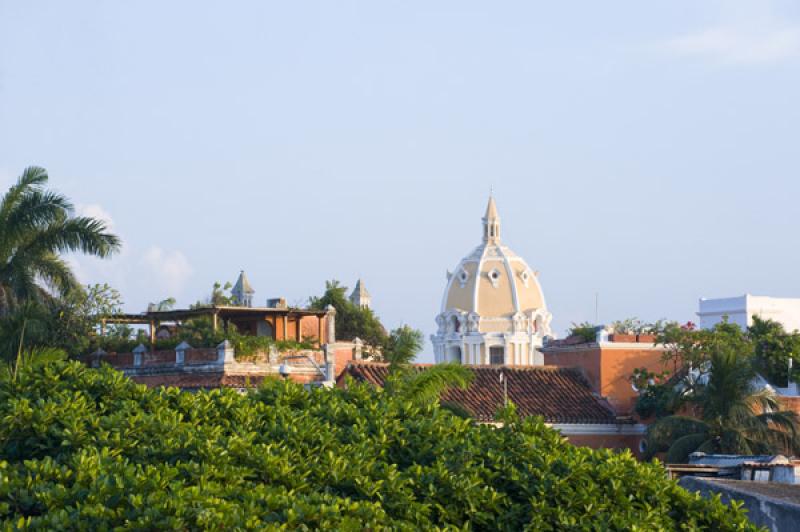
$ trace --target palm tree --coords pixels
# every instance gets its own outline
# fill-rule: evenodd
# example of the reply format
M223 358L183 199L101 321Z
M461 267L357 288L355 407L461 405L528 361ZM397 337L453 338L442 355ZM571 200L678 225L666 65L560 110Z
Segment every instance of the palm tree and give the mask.
M661 418L647 429L647 454L652 455L666 450L668 463L686 462L689 454L697 451L711 453L718 452L736 454L768 454L800 451L798 419L794 412L782 411L778 398L771 389L759 388L754 384L756 373L751 355L732 344L719 343L713 348L704 367L706 372L690 371L690 378L674 390L685 411L696 415L674 415Z
M37 167L28 167L0 201L0 316L4 316L21 302L27 300L48 300L52 293L63 294L80 286L68 264L59 255L66 252L79 252L100 257L107 257L120 248L120 241L118 237L108 232L104 222L90 217L74 216L74 207L66 197L55 192L43 189L49 178L45 169Z
M386 342L382 355L383 360L389 363L390 375L384 386L388 393L401 396L406 400L422 403L436 402L446 390L452 387L467 388L474 375L466 368L458 364L439 364L420 371L411 364L424 345L421 331L411 328L406 324L392 331ZM443 407L461 414L464 410L446 403Z
M385 343L382 355L383 360L389 363L392 370L399 367L410 365L421 350L423 346L423 336L421 331L414 329L407 325L404 325L392 331Z

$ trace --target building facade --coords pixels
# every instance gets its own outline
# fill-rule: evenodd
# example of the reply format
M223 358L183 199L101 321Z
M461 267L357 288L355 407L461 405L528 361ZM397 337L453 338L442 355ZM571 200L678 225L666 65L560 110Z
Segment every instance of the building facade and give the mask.
M778 298L746 294L742 296L726 298L700 298L699 303L699 309L697 313L701 328L709 329L726 318L731 323L735 323L744 329L752 324L754 314L760 318L773 320L781 324L788 333L800 329L800 299L790 298Z
M453 362L472 365L511 365L516 366L541 365L543 361L540 349L545 338L552 336L550 325L552 317L548 311L537 273L529 267L525 260L501 243L501 222L494 199L490 197L483 221L483 242L457 264L455 271L447 273L447 283L439 313L436 318L437 332L431 336L436 363Z
M659 374L672 368L663 361L665 347L654 342L655 338L651 335L610 335L603 330L599 330L595 341L577 343L571 342L572 338L551 342L543 349L545 365L572 368L580 368L592 390L609 403L619 416L633 416L638 394L632 384L631 377L637 369L644 369Z

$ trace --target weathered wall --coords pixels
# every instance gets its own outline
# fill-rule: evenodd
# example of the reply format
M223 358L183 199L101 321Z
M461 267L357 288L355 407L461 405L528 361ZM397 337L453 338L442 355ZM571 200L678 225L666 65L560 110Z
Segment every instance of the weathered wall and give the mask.
M639 444L643 437L639 435L565 435L570 443L576 446L583 446L595 449L603 448L608 449L622 450L629 449L637 458L641 458L641 453L639 450Z
M324 336L325 330L324 326L325 319L314 316L304 316L301 320L301 339L308 340L319 340L320 325L322 325L323 336Z
M768 496L748 490L747 487L758 488L760 483L745 481L725 481L705 479L687 476L679 479L679 484L687 490L700 492L704 497L708 498L715 494L721 494L723 502L728 503L732 500L742 501L748 513L748 518L756 525L765 527L774 532L794 532L800 529L800 505Z

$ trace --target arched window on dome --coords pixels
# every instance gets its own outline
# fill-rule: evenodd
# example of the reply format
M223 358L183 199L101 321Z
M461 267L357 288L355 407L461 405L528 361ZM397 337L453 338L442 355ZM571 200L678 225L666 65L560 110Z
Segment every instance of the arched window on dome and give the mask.
M492 346L489 348L490 358L490 365L505 365L505 348L502 346Z

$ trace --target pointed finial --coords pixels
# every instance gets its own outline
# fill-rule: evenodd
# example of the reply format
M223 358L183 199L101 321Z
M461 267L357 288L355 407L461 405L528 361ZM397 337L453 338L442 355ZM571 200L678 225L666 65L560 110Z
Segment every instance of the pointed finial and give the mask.
M490 195L483 221L484 229L484 234L483 236L484 242L497 243L499 240L500 226L500 222L495 201L492 195Z

